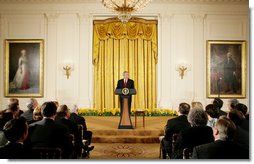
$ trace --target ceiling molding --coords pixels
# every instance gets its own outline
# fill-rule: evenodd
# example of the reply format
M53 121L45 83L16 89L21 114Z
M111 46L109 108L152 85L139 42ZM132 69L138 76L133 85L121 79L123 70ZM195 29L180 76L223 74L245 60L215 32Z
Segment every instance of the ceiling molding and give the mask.
M42 3L47 4L63 4L67 3L71 4L80 3L100 3L101 0L0 0L0 4L15 4L19 3L19 4L23 3L27 3L42 4ZM152 0L151 4L152 3L175 3L173 4L182 3L192 3L211 4L216 4L220 3L227 4L249 4L249 0Z

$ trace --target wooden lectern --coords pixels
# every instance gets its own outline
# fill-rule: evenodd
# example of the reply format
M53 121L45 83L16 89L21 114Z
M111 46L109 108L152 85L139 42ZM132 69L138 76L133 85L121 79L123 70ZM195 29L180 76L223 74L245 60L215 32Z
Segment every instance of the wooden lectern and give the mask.
M115 92L116 95L119 95L120 100L121 104L120 103L121 109L120 120L119 124L118 129L133 129L133 128L130 116L131 105L130 100L131 102L131 96L136 94L136 90L134 89L122 88L124 89L116 89Z

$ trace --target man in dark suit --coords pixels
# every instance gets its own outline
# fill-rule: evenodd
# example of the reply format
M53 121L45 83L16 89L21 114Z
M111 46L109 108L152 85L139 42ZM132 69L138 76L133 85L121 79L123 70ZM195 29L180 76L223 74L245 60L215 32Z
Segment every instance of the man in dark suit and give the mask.
M208 117L204 110L201 108L193 108L195 109L191 109L189 113L187 118L192 127L184 130L180 132L179 136L177 138L175 146L175 152L173 152L173 158L178 159L182 159L183 157L183 151L185 148L189 148L192 152L193 147L204 144L209 143L214 141L213 133L212 128L207 126Z
M84 117L79 116L78 113L78 107L75 105L72 110L70 114L69 120L71 120L73 122L77 124L79 124L83 126L83 139L87 140L88 141L88 145L90 145L92 141L92 131L89 131L87 128L86 122Z
M56 106L54 102L45 102L42 106L41 108L43 117L45 117L42 120L29 125L29 133L28 142L31 146L32 147L48 147L59 148L62 150L63 154L63 158L71 158L71 156L73 152L73 147L70 138L70 134L67 128L66 127L59 124L54 121L56 114Z
M119 80L117 84L117 88L115 89L121 89L126 88L131 89L135 89L134 85L134 81L131 79L129 79L129 75L128 71L124 71L123 76L124 78ZM129 108L130 110L131 106L132 97L130 97L129 102ZM123 99L121 95L120 96L120 104L122 107L122 103Z
M27 106L28 110L26 111L22 114L21 113L21 117L23 117L27 120L28 124L32 123L34 121L33 118L33 113L34 109L38 106L38 103L36 99L32 98L31 98L28 103Z
M233 93L236 93L237 91L237 87L236 70L236 64L234 60L232 58L232 54L229 52L227 52L227 56L223 63L224 63L224 82L225 82L227 87L225 88L228 88L224 91L226 92L233 91Z
M234 135L236 131L236 127L233 122L229 119L225 117L219 119L216 123L214 129L213 127L213 132L215 139L215 141L210 143L194 147L192 157L194 159L249 159L249 151L244 148L233 142L232 142Z
M221 109L223 105L223 101L219 98L215 98L213 101L213 105L215 105L219 113L219 117L222 116L226 116L227 114L225 111L221 110Z
M27 159L31 157L28 155L31 155L28 150L24 145L23 143L26 139L28 135L28 127L27 123L25 119L21 117L22 118L13 119L7 122L4 127L4 133L6 137L9 142L4 146L0 148L0 158L3 159Z
M167 124L165 127L165 136L162 140L161 143L162 149L162 153L163 159L166 159L166 155L167 153L169 157L171 157L172 149L172 138L173 134L177 134L181 131L191 127L191 126L187 119L187 116L190 110L190 105L186 103L181 103L179 106L177 113L178 113L178 117L171 119L170 118L167 122Z

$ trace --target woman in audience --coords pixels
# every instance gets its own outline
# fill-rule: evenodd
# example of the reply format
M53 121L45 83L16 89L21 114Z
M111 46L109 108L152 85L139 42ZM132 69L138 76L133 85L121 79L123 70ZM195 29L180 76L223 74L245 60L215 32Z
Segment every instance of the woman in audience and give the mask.
M219 116L219 111L217 110L215 105L211 104L210 104L208 105L207 105L205 109L206 109L205 112L207 113L208 119L207 126L212 127L210 128L214 127L215 123L216 123L217 119Z
M213 142L214 140L212 128L207 126L208 117L204 110L201 108L193 108L195 109L191 109L188 115L188 120L192 127L181 132L180 132L179 136L176 141L174 156L175 159L182 159L183 157L183 151L185 148L189 148L191 151L193 148L194 147L203 144Z
M38 105L33 111L33 117L32 115L33 119L29 124L31 124L38 121L42 120L43 118L41 111L41 109Z
M225 111L221 110L223 106L223 102L220 98L216 98L214 99L212 104L215 105L215 106L217 109L219 113L219 117L222 116L226 116L227 114Z

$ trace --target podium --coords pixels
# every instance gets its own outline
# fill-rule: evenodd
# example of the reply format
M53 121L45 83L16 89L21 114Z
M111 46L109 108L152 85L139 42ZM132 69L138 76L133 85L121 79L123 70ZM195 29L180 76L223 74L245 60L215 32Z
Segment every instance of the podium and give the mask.
M118 125L118 129L133 129L133 128L130 116L131 104L131 97L136 94L136 90L134 89L122 88L124 89L116 89L115 92L116 95L119 95L120 101L121 110L119 126Z

